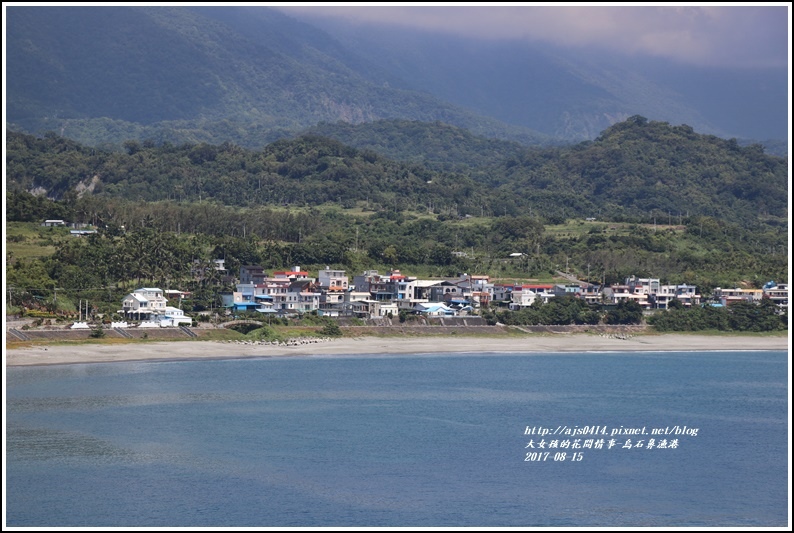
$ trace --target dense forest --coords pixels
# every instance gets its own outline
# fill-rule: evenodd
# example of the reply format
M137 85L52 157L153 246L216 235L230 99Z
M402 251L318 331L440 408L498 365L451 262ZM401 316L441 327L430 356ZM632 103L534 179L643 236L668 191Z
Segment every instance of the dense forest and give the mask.
M127 141L125 154L86 147L52 134L41 139L8 131L7 146L8 187L13 190L39 191L57 199L70 190L88 187L95 196L151 201L211 201L236 206L336 204L345 208L410 210L457 216L516 216L533 213L548 220L581 217L648 222L684 216L707 216L752 228L761 223L784 225L787 219L787 160L765 154L759 144L741 148L736 141L696 134L691 128L633 117L606 130L598 139L567 147L521 149L511 144L495 144L470 135L450 135L449 127L419 128L393 121L381 126L395 134L387 150L412 152L405 139L421 143L432 165L396 161L369 149L358 149L316 134L280 140L254 152L227 142L218 146ZM460 160L462 165L450 171L438 169L444 153L451 153L446 162ZM405 134L405 128L412 128L422 135Z
M148 138L158 143L234 143L252 150L323 121L364 124L384 119L438 121L462 127L478 135L520 142L528 146L593 139L611 123L638 114L677 124L686 123L701 132L764 142L764 146L785 148L788 133L785 115L788 74L786 68L704 69L647 57L631 59L597 50L565 49L519 39L484 41L475 37L411 30L392 25L366 29L366 25L328 24L260 6L10 6L6 13L6 124L15 129L40 135L49 130L91 146Z
M405 118L453 123L487 136L508 137L533 145L549 137L524 127L513 126L444 101L425 92L391 87L369 76L378 68L343 48L330 37L273 10L159 7L155 6L109 6L98 9L84 6L54 6L43 9L19 7L8 9L8 122L21 130L37 132L55 129L88 145L150 138L158 142L219 144L226 141L253 148L324 120L360 122L388 118Z

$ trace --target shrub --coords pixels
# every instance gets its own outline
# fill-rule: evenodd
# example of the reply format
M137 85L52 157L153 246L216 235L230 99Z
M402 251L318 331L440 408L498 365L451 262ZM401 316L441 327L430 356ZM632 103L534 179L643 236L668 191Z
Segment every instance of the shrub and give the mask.
M281 340L280 336L276 331L271 328L267 326L262 326L253 330L246 334L249 339L253 340L272 341Z
M325 336L334 337L338 337L343 335L342 331L338 324L334 323L327 323L320 331L320 333Z

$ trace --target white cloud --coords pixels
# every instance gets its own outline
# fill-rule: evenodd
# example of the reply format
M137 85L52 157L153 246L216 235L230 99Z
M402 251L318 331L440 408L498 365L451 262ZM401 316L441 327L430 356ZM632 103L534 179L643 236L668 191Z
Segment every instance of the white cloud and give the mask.
M788 65L790 12L789 4L702 6L691 5L621 6L521 6L513 4L500 6L457 6L453 5L431 6L299 6L279 7L281 11L294 16L329 17L341 18L356 24L390 24L430 31L451 33L484 39L520 39L545 42L565 46L601 47L608 50L665 57L686 63L743 66Z

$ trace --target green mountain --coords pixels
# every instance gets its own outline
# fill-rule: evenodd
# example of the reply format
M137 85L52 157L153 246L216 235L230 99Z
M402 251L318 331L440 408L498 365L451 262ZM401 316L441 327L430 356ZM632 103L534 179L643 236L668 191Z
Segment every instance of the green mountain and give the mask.
M788 173L786 160L765 154L760 146L741 147L736 141L698 134L686 126L674 126L637 116L608 128L599 138L572 146L526 149L467 136L444 125L408 125L392 130L391 124L381 123L384 132L414 130L403 139L392 139L391 152L413 153L413 143L419 139L432 166L413 162L397 162L369 149L357 149L316 134L280 140L256 152L228 143L220 145L180 145L127 142L127 154L91 149L52 134L42 139L13 132L7 132L7 188L60 197L70 191L91 191L94 195L139 200L215 201L227 205L317 205L330 202L346 207L358 206L378 210L409 210L462 215L539 215L551 220L574 216L649 221L685 216L708 216L748 226L764 222L786 225ZM449 161L467 159L473 166L442 170L445 151L453 147L460 154Z
M788 217L788 165L786 159L765 154L762 146L757 144L741 147L735 139L725 140L715 136L697 134L687 125L676 126L635 116L604 131L597 139L566 148L540 150L528 149L522 157L508 160L491 172L490 186L522 197L526 203L552 206L580 213L592 208L588 216L628 214L660 219L689 214L705 215L745 224L754 224L763 219L785 224Z
M91 146L118 145L130 139L173 143L231 143L255 149L323 122L357 124L386 120L441 122L470 130L474 135L508 140L535 147L596 138L608 126L637 114L656 120L692 126L696 131L741 139L763 139L768 150L785 155L785 146L773 139L786 139L787 74L784 69L702 70L657 61L615 57L599 52L579 52L510 41L488 42L396 28L335 25L312 18L309 24L259 6L113 7L9 6L6 10L6 128L41 134L50 130Z
M659 121L691 125L696 131L719 136L761 140L788 138L787 106L789 72L785 67L771 68L760 67L744 68L690 66L660 58L617 53L596 47L592 49L557 47L539 42L503 39L485 40L406 28L395 24L363 24L308 11L295 15L332 35L338 41L380 69L369 71L394 87L427 92L444 100L515 125L523 126L569 141L591 140L612 124L638 114Z
M187 142L234 143L254 148L321 121L363 122L387 118L439 121L463 127L482 135L513 138L530 145L548 140L547 136L454 106L426 93L384 86L361 74L372 70L320 32L271 10L229 11L230 17L209 18L206 10L162 7L11 7L7 8L7 125L30 132L52 130L87 144L118 143L133 138L176 143Z
M303 133L332 138L346 145L361 149L371 150L388 158L404 162L419 163L434 170L461 171L472 171L500 163L507 158L523 153L527 147L517 142L479 137L465 129L438 122L432 123L394 119L357 124L342 122L330 123L324 122L307 129Z

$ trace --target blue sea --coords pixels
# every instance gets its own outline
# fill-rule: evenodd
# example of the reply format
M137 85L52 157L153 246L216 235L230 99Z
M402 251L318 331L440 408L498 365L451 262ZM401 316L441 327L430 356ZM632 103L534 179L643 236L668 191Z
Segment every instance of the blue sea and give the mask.
M498 354L487 353L309 357L11 367L7 369L6 521L8 526L131 527L372 527L781 526L788 525L788 354L784 352L722 352Z

